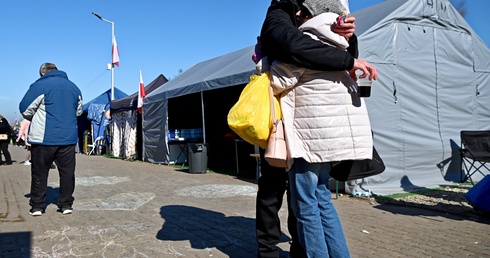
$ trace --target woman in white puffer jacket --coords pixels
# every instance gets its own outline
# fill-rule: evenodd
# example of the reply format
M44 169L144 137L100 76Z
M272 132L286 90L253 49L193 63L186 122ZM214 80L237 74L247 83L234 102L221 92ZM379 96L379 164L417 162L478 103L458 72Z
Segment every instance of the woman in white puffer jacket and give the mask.
M312 163L367 159L372 158L372 138L370 122L364 100L360 98L357 91L358 87L356 82L352 79L347 71L324 71L312 70L285 63L274 61L271 66L271 84L274 90L274 94L280 96L286 138L291 166L295 158L303 158L307 161ZM307 21L299 27L304 32L314 38L329 44L344 48L348 47L347 40L328 29L331 23L325 23L326 20L334 22L338 15L334 13L323 13Z

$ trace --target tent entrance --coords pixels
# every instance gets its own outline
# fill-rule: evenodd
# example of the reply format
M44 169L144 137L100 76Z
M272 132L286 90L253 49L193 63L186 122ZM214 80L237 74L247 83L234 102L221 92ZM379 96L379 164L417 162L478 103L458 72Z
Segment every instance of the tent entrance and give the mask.
M255 159L251 158L249 154L254 153L254 146L248 143L239 140L235 142L232 132L227 123L227 116L230 109L236 102L244 86L240 85L202 92L203 95L205 130L206 143L208 144L208 168L212 170L236 175L237 165L237 156L240 175L247 178L255 178L256 166ZM202 128L202 117L201 92L198 92L178 97L168 99L168 130ZM236 156L235 144L238 154Z

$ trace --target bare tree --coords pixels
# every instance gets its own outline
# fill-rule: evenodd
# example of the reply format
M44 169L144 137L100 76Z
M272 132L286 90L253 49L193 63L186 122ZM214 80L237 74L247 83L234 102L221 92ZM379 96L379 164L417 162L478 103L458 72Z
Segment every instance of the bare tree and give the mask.
M451 3L456 9L460 14L463 17L465 17L467 13L466 6L466 0L450 0Z
M181 74L183 71L183 69L181 68L178 69L178 74L176 76L179 74ZM169 81L174 78L171 77L167 79L169 80ZM174 77L175 77L175 76L174 75Z

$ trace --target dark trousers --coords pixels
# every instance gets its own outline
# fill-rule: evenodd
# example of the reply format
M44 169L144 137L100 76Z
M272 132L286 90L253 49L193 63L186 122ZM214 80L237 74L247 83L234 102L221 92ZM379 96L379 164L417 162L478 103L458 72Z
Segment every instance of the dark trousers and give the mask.
M55 162L57 166L59 174L60 196L57 205L60 208L68 206L72 206L74 199L73 195L75 186L75 168L76 164L75 153L75 145L56 146L31 145L31 191L29 204L34 208L44 209L46 200L46 195L48 176L52 163Z
M1 154L2 152L5 158L6 163L12 163L11 156L8 150L9 142L7 141L0 141L0 147L1 151L0 156L0 161L2 161Z
M298 240L297 225L297 221L289 205L290 201L289 191L286 191L288 187L288 174L284 169L272 167L265 160L263 156L263 151L261 148L261 176L258 181L258 189L256 203L256 235L258 246L258 257L279 257L279 251L276 246L280 242L281 232L281 224L278 214L283 202L284 193L287 192L288 214L288 230L291 236L292 241L290 249L290 257L306 257L302 248Z

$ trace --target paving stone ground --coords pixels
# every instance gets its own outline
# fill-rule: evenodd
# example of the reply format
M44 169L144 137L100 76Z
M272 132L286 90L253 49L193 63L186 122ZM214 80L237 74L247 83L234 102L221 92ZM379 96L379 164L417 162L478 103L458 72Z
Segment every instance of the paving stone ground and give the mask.
M77 155L77 180L73 215L64 215L55 211L59 188L57 170L50 170L46 212L40 217L29 216L28 196L30 187L30 167L19 163L25 158L25 149L11 145L9 149L16 162L10 166L0 166L0 257L255 257L256 247L254 230L256 182L217 173L191 174L178 168L141 162L132 162L98 156ZM490 257L490 221L474 214L439 211L422 207L412 207L395 203L379 203L344 195L333 202L341 218L352 257ZM288 257L289 239L286 224L286 208L280 214L284 236L280 245L281 257Z

